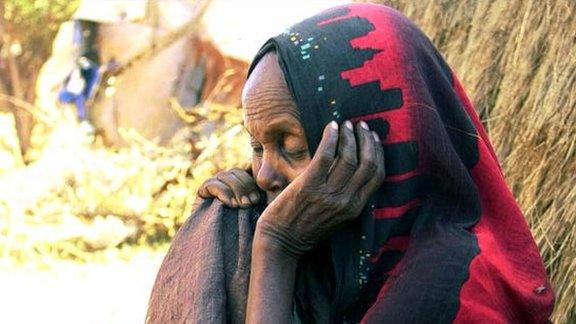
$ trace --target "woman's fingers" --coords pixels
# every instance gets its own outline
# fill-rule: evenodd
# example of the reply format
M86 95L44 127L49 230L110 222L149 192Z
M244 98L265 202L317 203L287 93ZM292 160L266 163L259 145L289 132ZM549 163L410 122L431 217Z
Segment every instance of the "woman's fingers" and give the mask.
M374 132L370 131L368 126L364 121L360 121L355 126L355 139L357 144L358 158L357 166L352 176L347 181L343 181L346 185L344 192L348 197L352 197L353 203L363 207L371 195L379 188L383 181L385 176L384 155L382 144L378 135Z
M372 134L375 140L376 156L378 168L375 175L371 181L375 183L376 189L380 186L384 180L386 175L385 164L385 158L383 145L379 136L377 133L372 131Z
M238 204L238 206L246 208L251 206L252 202L249 197L252 190L251 189L249 184L248 184L236 175L230 171L225 171L217 174L216 178L226 185L227 187L231 189L233 196Z
M370 196L381 186L385 178L385 159L383 147L380 139L377 133L373 132L370 132L373 139L374 147L374 158L375 168L371 175L365 183L358 188L357 195L362 201L367 201Z
M246 196L249 200L251 204L255 204L259 203L260 199L260 194L259 189L254 178L245 170L238 168L234 168L229 171L242 185L243 191L241 195L242 197ZM236 196L238 197L238 193Z
M340 131L338 146L338 154L334 165L330 173L328 180L328 185L332 187L336 186L341 187L346 186L347 182L354 174L358 167L357 139L356 141L355 137L352 122L346 121L341 128Z
M239 206L239 204L235 197L234 193L230 187L223 182L216 178L212 178L204 182L198 191L198 195L203 198L216 198L223 203L229 207L235 208Z
M335 121L331 121L324 129L322 138L311 162L309 169L310 170L309 175L314 181L320 180L323 184L333 164L335 159L338 140L338 125Z
M241 207L246 208L258 203L260 199L259 191L256 182L247 171L237 168L226 171L222 171L212 178L208 179L198 190L198 196L205 198L216 198L226 205L233 208Z
M361 121L356 124L355 133L358 144L358 160L359 158L358 166L354 174L349 183L349 188L355 192L362 186L363 186L374 176L379 166L378 164L376 148L376 141L366 122Z

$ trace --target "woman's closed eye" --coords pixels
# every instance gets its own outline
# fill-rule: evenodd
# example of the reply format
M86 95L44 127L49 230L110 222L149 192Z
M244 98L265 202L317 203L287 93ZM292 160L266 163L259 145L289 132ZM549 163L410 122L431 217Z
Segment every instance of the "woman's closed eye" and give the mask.
M293 159L300 159L304 158L308 156L308 151L306 143L301 139L296 136L290 135L285 135L282 140L281 147L284 153Z
M285 156L291 159L295 160L299 160L308 157L308 149L306 144L304 140L297 137L293 135L283 135L278 137L275 145L270 147L270 148L274 147L278 150L277 153ZM251 138L250 142L253 152L254 156L262 156L264 152L264 146L254 138Z
M279 146L284 154L293 159L300 159L306 157L308 153L308 149L304 140L298 136L290 134L284 134L279 140Z
M307 157L308 152L306 148L304 147L300 147L294 148L284 147L284 153L290 157L290 158L297 159L301 159Z
M251 140L250 144L252 148L253 152L253 154L257 156L261 156L263 153L263 148L261 144L253 140Z

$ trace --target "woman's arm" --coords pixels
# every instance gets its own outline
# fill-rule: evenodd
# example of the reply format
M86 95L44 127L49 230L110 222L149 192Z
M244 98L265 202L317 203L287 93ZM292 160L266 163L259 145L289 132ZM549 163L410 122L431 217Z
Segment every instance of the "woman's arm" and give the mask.
M287 254L281 246L261 233L257 227L253 242L252 251L251 272L250 276L249 291L246 319L248 323L291 323L293 315L293 292L295 280L296 267L298 259L298 256Z
M269 204L258 220L253 241L250 279L246 323L291 323L293 319L293 294L297 264L299 257L314 247L318 241L326 237L345 222L353 219L359 215L369 198L384 180L384 154L380 141L364 122L357 124L355 133L350 122L346 122L338 132L338 126L334 121L325 128L322 140L314 157L304 173L298 177L282 191L280 195Z

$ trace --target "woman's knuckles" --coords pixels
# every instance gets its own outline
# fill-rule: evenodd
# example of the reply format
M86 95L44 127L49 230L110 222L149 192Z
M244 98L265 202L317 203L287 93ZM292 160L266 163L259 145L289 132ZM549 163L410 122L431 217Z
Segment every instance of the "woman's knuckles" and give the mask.
M350 198L342 192L323 192L312 199L314 204L320 209L325 210L333 214L339 213L346 208L348 202Z
M205 198L216 198L227 206L235 208L240 207L246 208L257 204L260 200L260 195L258 192L257 185L250 175L244 170L237 168L226 171L222 171L216 174L214 177L210 178L203 183L198 190L198 196ZM250 182L251 179L253 183Z
M361 171L370 175L375 175L378 170L379 166L374 156L369 156L364 158L363 158L361 163L360 164L359 171Z
M325 149L317 152L316 155L318 158L313 160L313 162L310 166L311 172L318 174L323 174L327 173L331 166L334 160L334 151L332 150Z
M235 172L239 174L245 173L249 175L249 173L247 171L240 168L235 167L235 168L230 169L229 172Z
M332 199L331 205L335 210L336 212L341 213L347 209L349 205L349 199L339 198L341 199Z
M312 188L310 187L305 187L297 191L301 193L300 197L302 198L298 200L297 198L298 202L288 202L299 205L306 206L305 209L310 210L321 210L329 212L332 211L334 212L342 209L342 200L343 192L339 190L328 190L323 186L321 187Z
M351 171L356 170L358 165L356 156L354 155L356 154L348 153L341 157L342 166L348 171Z

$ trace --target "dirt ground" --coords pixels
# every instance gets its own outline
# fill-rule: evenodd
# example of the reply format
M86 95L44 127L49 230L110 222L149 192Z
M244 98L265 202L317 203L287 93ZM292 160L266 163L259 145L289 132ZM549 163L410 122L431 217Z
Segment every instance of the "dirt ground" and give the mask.
M143 323L150 291L164 254L163 252L143 252L137 254L128 261L117 260L99 264L83 264L68 262L60 262L47 270L6 267L0 268L0 323L63 323Z

